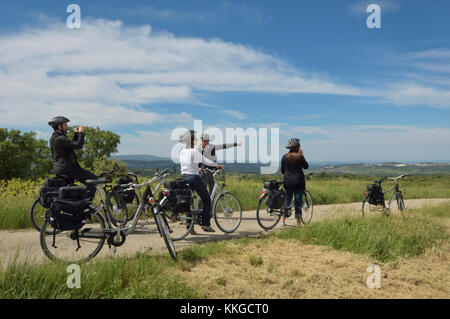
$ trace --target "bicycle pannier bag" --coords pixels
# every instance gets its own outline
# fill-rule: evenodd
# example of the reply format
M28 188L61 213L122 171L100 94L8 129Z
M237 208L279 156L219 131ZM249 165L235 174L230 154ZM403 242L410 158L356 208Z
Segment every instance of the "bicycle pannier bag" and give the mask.
M275 180L270 180L272 181L268 181L264 182L264 187L265 189L274 190L276 189L277 191L279 188L279 183Z
M129 204L133 202L135 198L135 194L136 194L134 189L131 189L126 186L115 185L113 188L114 191L121 197L126 204Z
M42 207L46 208L50 208L50 206L52 201L59 196L59 188L57 187L43 187L40 189L39 196L39 201Z
M169 207L170 210L176 213L186 212L190 211L190 207L192 199L191 193L191 189L171 189L168 194L167 196L170 202Z
M122 176L118 178L117 183L118 184L128 184L133 182L133 179L131 177L127 176Z
M86 222L89 217L90 210L89 203L83 200L66 200L57 198L51 203L50 212L50 223L53 228L60 230L77 230L81 228Z
M71 200L83 200L89 198L89 194L86 187L84 186L66 186L68 187L63 187L59 189L59 197L60 199Z
M58 188L66 186L69 184L66 180L62 179L54 178L49 178L44 181L44 186L47 187L54 187Z
M269 192L267 200L267 206L270 208L275 209L279 209L283 206L285 199L285 195L284 191L276 189L274 189Z
M369 204L376 205L383 205L384 203L384 195L382 191L382 187L378 184L371 184L367 185L367 190L369 193L369 198L368 200Z
M190 188L186 181L182 179L175 179L177 180L166 182L164 183L164 187L170 190L171 189L190 189Z

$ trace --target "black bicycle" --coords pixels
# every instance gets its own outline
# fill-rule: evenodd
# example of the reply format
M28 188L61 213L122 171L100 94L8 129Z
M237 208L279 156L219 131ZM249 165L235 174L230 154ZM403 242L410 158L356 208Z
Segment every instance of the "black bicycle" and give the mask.
M285 194L283 189L279 187L283 185L283 181L278 181L274 180L274 181L265 182L261 193L258 199L258 203L256 211L257 222L263 229L268 230L274 228L280 220L281 216L290 217L294 208L294 198L292 201L290 206L286 208L284 198ZM313 213L313 204L312 197L309 191L305 190L303 193L301 200L302 204L302 212L301 219L304 224L308 224L311 222Z
M401 175L396 177L385 177L374 181L374 184L367 185L367 189L362 203L362 214L363 216L367 215L372 212L380 212L387 217L390 216L390 211L391 205L395 197L397 202L397 206L399 211L403 214L406 209L403 197L402 192L399 187L398 181L401 179L406 177L406 175ZM382 184L386 179L393 180L395 184L389 189L383 192L382 189ZM391 197L386 206L384 195L390 192L393 192Z
M169 227L163 216L161 206L165 204L156 200L150 187L150 184L158 180L162 180L170 174L167 169L161 172L157 172L153 178L140 184L130 183L130 189L136 189L145 187L142 197L134 215L131 225L127 227L114 227L104 201L102 197L101 204L97 207L89 206L90 212L88 218L80 229L76 230L68 230L62 231L58 229L53 229L51 221L51 214L47 213L46 217L40 233L40 241L41 247L47 257L52 260L59 260L65 262L74 263L87 262L98 254L106 241L109 246L119 247L125 243L126 236L133 232L137 224L138 220L146 205L149 205L157 227L158 232L163 239L171 257L175 260L177 259L177 254L171 238ZM97 180L89 180L85 182L88 185L95 185L98 189L103 185L108 185L110 180L102 179Z

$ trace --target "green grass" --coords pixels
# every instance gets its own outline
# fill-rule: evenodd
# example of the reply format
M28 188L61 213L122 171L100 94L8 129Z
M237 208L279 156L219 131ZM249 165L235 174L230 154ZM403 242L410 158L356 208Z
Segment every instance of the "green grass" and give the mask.
M448 240L449 236L446 227L424 215L434 215L426 210L419 210L415 213L407 212L411 216L404 217L392 217L388 218L381 216L363 217L351 217L335 220L326 220L313 224L309 227L290 229L275 235L279 238L299 241L305 244L320 245L328 246L334 249L372 256L382 262L395 260L400 257L416 257L424 254L426 250L439 245ZM442 212L447 209L447 215L449 206L445 205L432 211Z
M139 253L132 257L117 257L94 260L81 266L81 289L69 289L66 284L68 275L65 264L48 262L40 265L21 264L11 263L6 270L0 271L0 298L168 298L206 298L209 292L196 290L195 283L191 283L177 274L176 270L189 271L198 264L206 261L210 258L220 256L232 260L235 255L244 251L249 244L266 245L273 239L292 240L307 244L330 246L333 249L371 256L382 262L421 256L429 249L442 246L448 242L449 234L441 219L450 217L450 204L442 205L407 211L409 216L405 218L397 217L360 217L318 221L307 227L293 228L257 238L240 238L227 241L211 242L186 248L178 253L179 259L176 263L166 253L162 255L148 255ZM250 252L247 259L249 264L255 267L260 267L264 265L260 257ZM227 285L227 273L217 279L220 285ZM268 263L267 268L273 267Z

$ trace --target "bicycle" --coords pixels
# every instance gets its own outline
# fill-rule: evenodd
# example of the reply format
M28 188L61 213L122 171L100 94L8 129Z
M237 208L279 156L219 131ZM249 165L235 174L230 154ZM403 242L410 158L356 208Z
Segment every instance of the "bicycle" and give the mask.
M291 216L292 212L295 208L294 201L295 199L293 198L289 207L285 206L284 199L280 208L270 208L267 203L268 198L271 190L263 187L261 194L259 195L257 208L256 211L257 222L263 229L268 230L274 228L276 224L280 221L282 214L287 218ZM310 223L312 219L313 213L313 203L311 193L307 190L305 190L302 195L301 201L302 203L302 213L301 217L302 223L306 225ZM283 181L278 180L274 182L277 184L276 187L278 190L280 185L283 185ZM313 174L308 172L304 175L306 176ZM284 192L283 188L281 191Z
M106 206L102 196L101 203L97 208L89 207L92 212L87 223L80 230L62 231L57 231L53 229L50 223L50 217L48 213L40 231L40 245L46 256L51 260L59 260L63 262L76 263L86 262L95 257L100 252L106 240L109 246L119 247L125 243L126 236L133 232L144 207L147 203L151 209L159 234L163 239L171 257L176 261L177 257L176 249L171 239L169 229L167 223L162 215L161 205L165 202L159 202L154 198L153 193L149 185L158 180L163 180L170 174L166 168L164 171L155 173L155 175L150 181L146 181L141 184L130 184L130 188L135 189L146 187L130 226L114 228L110 216L106 210ZM86 185L97 185L97 189L111 181L104 179L86 181ZM56 234L58 239L56 247ZM82 247L80 241L84 243Z
M42 206L39 195L34 201L30 209L29 215L32 226L39 232L41 231L41 226L45 220L46 213L48 210L48 208ZM102 178L108 176L121 169L116 164L116 168L105 172L101 172L97 177ZM67 185L73 185L73 179L69 178L69 177L64 175L60 175L59 177L62 181L63 179ZM93 198L99 193L99 188L97 188Z
M204 169L212 172L215 184L210 195L212 205L211 214L220 230L225 233L231 233L237 230L242 220L242 209L239 199L232 193L224 189L226 185L223 182L219 187L218 176L224 172L220 169L215 170L207 168ZM166 215L171 228L173 231L173 240L180 240L185 238L192 230L195 224L200 224L201 218L201 200L192 188L192 201L191 210L186 212L178 213L171 212L167 210Z
M362 215L364 216L373 211L381 211L386 217L390 217L390 208L394 198L396 199L399 211L403 214L406 209L403 197L402 192L399 187L398 180L406 177L406 175L400 175L396 177L384 177L373 182L378 185L382 193L383 197L379 202L373 202L371 199L371 194L370 190L365 192L365 196L362 202ZM381 184L387 179L395 181L395 185L386 191L382 192L382 188ZM393 193L387 205L385 203L384 195L390 192L394 192Z

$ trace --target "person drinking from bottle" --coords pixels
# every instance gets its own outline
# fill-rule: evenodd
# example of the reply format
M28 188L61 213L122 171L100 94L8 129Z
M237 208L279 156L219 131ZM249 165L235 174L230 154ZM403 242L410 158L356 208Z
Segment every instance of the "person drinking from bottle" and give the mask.
M203 204L202 211L202 223L201 228L206 232L212 232L216 231L211 227L210 218L211 220L211 199L206 187L199 174L198 165L201 163L219 169L224 169L224 167L207 158L200 153L198 149L194 148L197 140L195 134L196 132L192 130L188 130L184 134L180 136L180 142L185 144L185 148L181 150L179 157L181 170L181 178L184 180L197 192L201 199ZM194 229L191 233L195 233Z
M285 192L285 206L289 208L292 201L292 196L294 196L295 214L297 225L301 225L302 206L302 197L305 190L305 181L303 169L308 169L309 165L305 158L302 150L300 147L300 140L297 138L292 138L284 145L290 151L282 157L281 164L281 172L283 175L283 184ZM285 215L282 215L280 224L285 226Z

